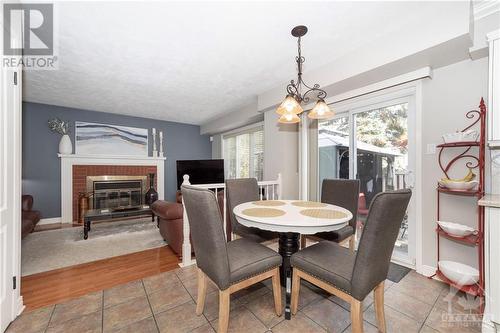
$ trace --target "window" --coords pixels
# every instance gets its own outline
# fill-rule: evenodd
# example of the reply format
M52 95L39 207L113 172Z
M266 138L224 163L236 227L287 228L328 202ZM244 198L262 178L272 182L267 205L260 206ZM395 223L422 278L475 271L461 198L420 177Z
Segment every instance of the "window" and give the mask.
M257 178L257 180L263 180L264 137L263 127L260 125L248 129L229 134L223 135L223 155L225 167L225 176L227 179L242 178Z

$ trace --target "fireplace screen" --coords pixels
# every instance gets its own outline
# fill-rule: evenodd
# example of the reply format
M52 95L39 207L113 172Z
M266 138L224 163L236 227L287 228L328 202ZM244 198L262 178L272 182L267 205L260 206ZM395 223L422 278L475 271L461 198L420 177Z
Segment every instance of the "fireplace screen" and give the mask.
M87 191L93 193L92 199L90 203L92 209L98 209L122 207L134 207L142 205L145 197L147 176L89 176L87 179Z

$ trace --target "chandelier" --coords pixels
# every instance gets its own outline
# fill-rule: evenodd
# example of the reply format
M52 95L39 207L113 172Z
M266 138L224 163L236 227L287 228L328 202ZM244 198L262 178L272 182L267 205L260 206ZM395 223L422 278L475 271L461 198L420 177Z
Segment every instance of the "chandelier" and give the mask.
M316 105L308 112L308 117L312 119L327 119L333 117L334 113L326 103L324 100L328 94L322 89L321 89L319 84L315 84L311 87L304 82L302 78L302 66L306 59L301 54L301 38L306 34L308 30L306 26L301 25L293 28L291 32L292 36L298 38L297 47L298 45L298 56L296 57L297 69L297 80L291 80L286 88L287 94L285 98L276 111L281 116L278 121L281 123L291 124L300 122L299 114L300 114L304 111L301 106L301 102L308 103L310 100L310 95L315 96L317 100Z

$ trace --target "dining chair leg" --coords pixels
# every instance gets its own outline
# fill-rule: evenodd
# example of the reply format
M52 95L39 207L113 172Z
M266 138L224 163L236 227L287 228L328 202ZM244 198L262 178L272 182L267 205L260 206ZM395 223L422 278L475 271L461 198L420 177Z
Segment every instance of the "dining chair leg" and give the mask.
M300 242L300 249L304 249L306 246L307 241L307 237L305 235L301 235Z
M352 333L363 333L363 322L362 303L356 299L352 299L350 303L351 321Z
M293 272L292 281L291 303L291 311L292 315L296 315L298 308L298 304L300 288L300 277L297 269L296 268Z
M355 252L355 248L356 238L354 233L350 238L349 241L349 249L353 252Z
M204 273L199 268L198 271L198 293L197 298L196 313L199 317L203 312L206 295L208 280Z
M385 333L386 331L385 313L384 308L384 281L381 282L381 283L377 285L374 289L374 305L377 323L379 333L380 332Z
M273 294L274 298L275 310L277 316L281 316L282 314L281 290L279 269L277 268L276 267L275 272L275 273L272 277Z
M219 315L218 332L221 333L226 333L228 329L229 320L230 306L230 293L228 289L227 289L223 291L219 290Z

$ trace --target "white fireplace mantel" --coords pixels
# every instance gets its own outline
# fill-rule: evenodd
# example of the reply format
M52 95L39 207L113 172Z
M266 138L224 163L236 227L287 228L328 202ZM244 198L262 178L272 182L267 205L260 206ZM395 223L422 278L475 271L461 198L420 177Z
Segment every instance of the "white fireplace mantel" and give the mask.
M103 155L57 154L61 161L61 223L72 223L73 219L73 165L111 165L134 166L156 166L157 174L157 189L159 199L164 199L164 169L165 157L143 157L139 156Z

